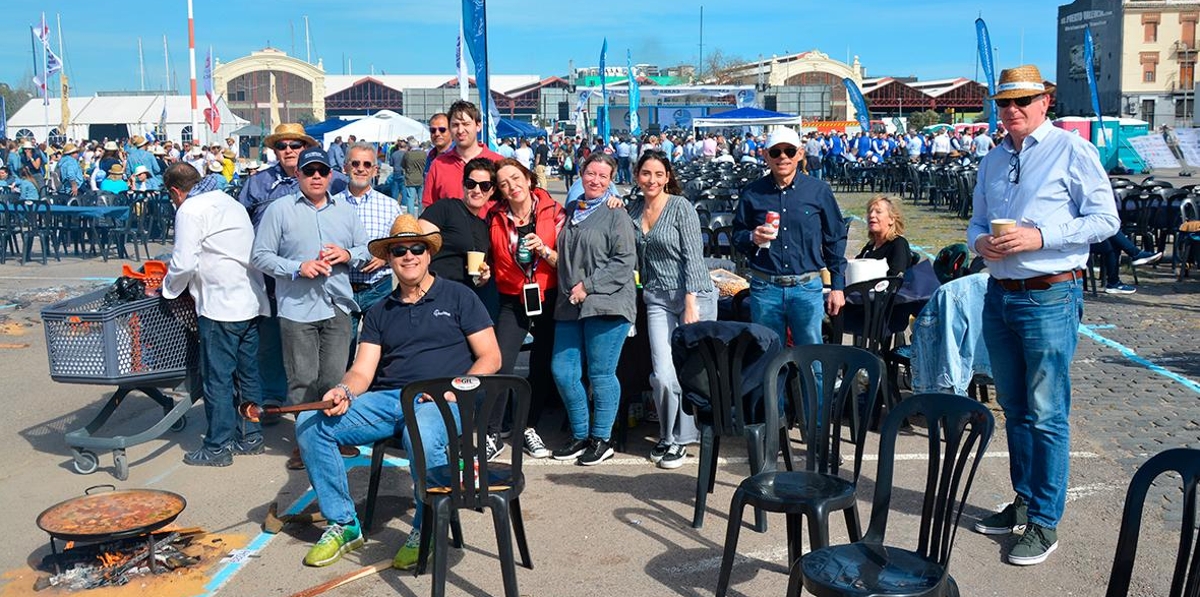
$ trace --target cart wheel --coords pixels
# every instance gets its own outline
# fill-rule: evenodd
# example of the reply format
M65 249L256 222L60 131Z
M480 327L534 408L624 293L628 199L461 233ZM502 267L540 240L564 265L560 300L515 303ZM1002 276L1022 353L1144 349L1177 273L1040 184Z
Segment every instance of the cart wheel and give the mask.
M74 450L73 467L76 473L86 475L95 472L98 468L98 457L95 453L88 450Z
M184 430L187 424L187 419L186 415L183 415L175 422L171 425L169 429L174 432L179 432Z
M129 470L127 456L123 449L113 450L113 454L115 469L115 475L117 479L122 481L127 480Z

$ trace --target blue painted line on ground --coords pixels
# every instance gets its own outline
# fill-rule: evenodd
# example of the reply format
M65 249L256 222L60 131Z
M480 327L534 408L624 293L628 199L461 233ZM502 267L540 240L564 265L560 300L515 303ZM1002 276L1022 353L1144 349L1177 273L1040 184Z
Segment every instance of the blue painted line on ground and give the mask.
M1085 326L1092 330L1109 329L1114 329L1117 327L1113 324L1106 324L1102 325L1097 325Z
M1098 326L1091 326L1080 324L1079 329L1080 333L1104 346L1114 349L1131 361L1146 368L1155 373L1179 383L1189 390L1200 394L1200 383L1168 370L1139 355L1131 349L1117 342L1102 336L1094 331Z
M9 304L5 305L0 305L0 310L15 308L19 306L18 304Z
M205 592L196 597L211 597L234 577L250 560L243 560L239 562L228 562L220 569L204 587ZM316 500L315 491L310 487L280 515L293 515L301 513ZM256 553L266 548L276 535L262 531L243 548L252 553ZM359 466L370 466L371 448L363 447L359 456L349 460L347 464L347 469ZM383 466L402 467L407 467L409 463L405 458L384 456Z

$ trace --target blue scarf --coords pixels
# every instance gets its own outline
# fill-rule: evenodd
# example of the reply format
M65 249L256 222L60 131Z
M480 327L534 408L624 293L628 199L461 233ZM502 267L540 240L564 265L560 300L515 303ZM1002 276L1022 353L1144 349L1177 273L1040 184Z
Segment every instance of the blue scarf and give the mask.
M192 189L188 192L188 197L196 196L200 194L218 189L217 179L213 178L214 174L211 174L204 177L194 185Z
M589 200L581 196L577 201L576 209L571 213L571 225L577 225L584 221L587 217L599 207L606 202L611 194L607 192L598 198Z

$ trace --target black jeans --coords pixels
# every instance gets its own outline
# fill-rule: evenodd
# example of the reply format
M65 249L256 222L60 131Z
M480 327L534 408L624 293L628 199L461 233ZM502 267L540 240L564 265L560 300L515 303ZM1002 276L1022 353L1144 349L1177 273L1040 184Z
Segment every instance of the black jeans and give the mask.
M557 389L551 373L551 361L555 330L554 307L558 289L550 289L545 292L542 314L530 317L525 314L525 308L519 296L499 294L499 311L495 330L502 357L501 374L513 374L525 336L532 330L534 338L530 356L528 380L532 391L530 411L526 425L531 428L537 426L548 397L557 396ZM494 409L487 429L489 434L500 433L506 409ZM513 432L520 433L525 430L521 429Z

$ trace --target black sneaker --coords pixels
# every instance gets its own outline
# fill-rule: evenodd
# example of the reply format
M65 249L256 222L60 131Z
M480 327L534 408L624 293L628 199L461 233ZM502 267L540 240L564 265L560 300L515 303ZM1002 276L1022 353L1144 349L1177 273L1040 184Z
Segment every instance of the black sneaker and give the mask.
M1139 254L1131 258L1132 265L1137 266L1148 265L1155 264L1163 258L1163 252L1141 251Z
M498 434L488 434L486 437L486 454L488 462L494 462L505 449L505 445Z
M551 454L550 450L546 447L542 439L533 427L525 428L523 435L524 451L534 458L539 459L549 457Z
M231 447L231 453L236 456L249 455L258 455L265 452L264 438L260 433L252 436L240 439L234 441Z
M614 455L614 451L609 441L596 438L591 438L588 442L587 447L578 458L577 464L584 466L591 466L596 465L610 458Z
M193 466L206 466L221 467L230 466L233 460L232 455L228 449L224 447L214 450L203 446L196 451L186 454L182 461L186 464Z
M556 460L560 460L565 461L577 459L585 450L589 445L588 439L571 439L566 445L553 451L551 456Z
M1049 555L1056 550L1058 541L1055 529L1044 527L1036 523L1029 523L1018 543L1011 549L1007 560L1014 565L1026 566L1039 564L1046 560Z
M676 469L680 467L684 464L687 455L686 446L679 444L674 444L669 447L667 451L658 463L658 467L664 469Z
M664 441L660 440L651 450L649 458L652 463L658 464L672 445Z
M974 530L982 534L993 535L1024 532L1028 523L1027 506L1022 498L1018 495L1013 502L1006 506L1002 511L977 521L974 526Z

